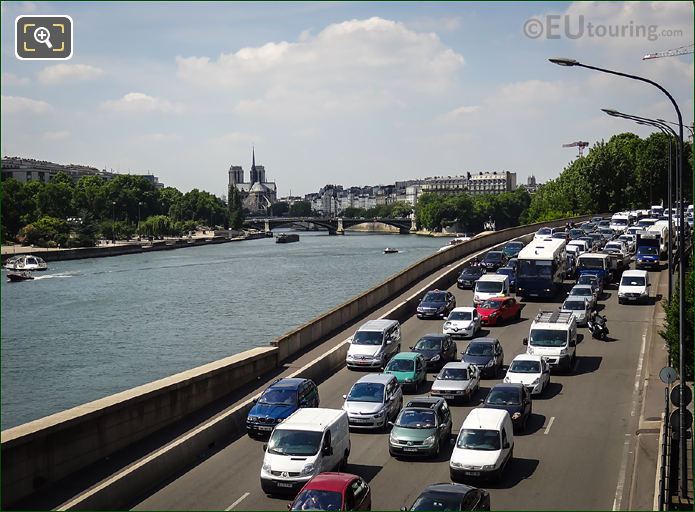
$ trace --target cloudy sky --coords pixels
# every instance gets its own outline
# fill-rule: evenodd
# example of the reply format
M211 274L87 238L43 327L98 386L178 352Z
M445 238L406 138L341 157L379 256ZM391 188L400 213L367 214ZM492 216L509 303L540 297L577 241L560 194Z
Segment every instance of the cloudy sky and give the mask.
M278 186L280 195L309 193L330 182L346 185L385 184L404 179L489 170L515 170L521 183L532 173L542 181L556 176L576 153L560 146L576 140L597 141L628 129L645 136L649 131L600 113L604 106L649 117L676 118L665 97L647 85L578 68L563 68L547 63L548 56L568 56L589 64L640 74L662 83L673 94L690 125L693 111L693 55L641 61L643 54L693 43L693 7L691 2L425 3L129 3L84 2L52 4L2 1L2 153L136 173L151 171L166 184L185 190L199 188L224 195L229 165L239 164L249 171L253 143L258 159ZM74 21L74 57L66 62L28 62L14 58L14 18L21 14L70 14Z

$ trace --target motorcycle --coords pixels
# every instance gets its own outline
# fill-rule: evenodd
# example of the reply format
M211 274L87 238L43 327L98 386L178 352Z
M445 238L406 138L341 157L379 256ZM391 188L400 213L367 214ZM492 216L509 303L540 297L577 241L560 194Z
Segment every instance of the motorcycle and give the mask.
M597 314L596 314L588 321L587 325L591 333L593 339L601 339L606 340L609 333L609 330L606 324L607 321L605 317Z

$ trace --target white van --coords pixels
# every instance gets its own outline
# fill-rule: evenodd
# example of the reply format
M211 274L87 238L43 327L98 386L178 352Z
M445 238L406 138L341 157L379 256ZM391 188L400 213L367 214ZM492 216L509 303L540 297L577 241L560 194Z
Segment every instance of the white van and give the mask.
M319 473L342 470L347 464L350 451L350 438L347 412L341 410L318 408L300 408L281 423L276 426L271 435L268 444L264 446L265 453L260 475L261 487L266 494L296 493L306 482Z
M581 240L575 239L577 240L571 240L571 241L567 243L566 250L570 247L574 246L578 247L581 253L588 252L591 250L591 246L589 242L586 240Z
M514 440L513 426L509 414L506 410L487 408L474 408L468 415L464 421L457 438L450 460L450 476L452 481L473 478L491 478L498 481L509 461L513 458Z
M399 322L395 320L380 319L365 322L350 339L350 344L346 357L346 365L348 369L361 368L383 368L386 364L401 348L401 330Z
M618 290L618 300L619 304L630 302L649 303L650 299L649 290L650 285L648 272L644 270L628 270L623 272Z
M553 311L540 311L532 322L529 332L529 337L523 339L523 344L527 346L527 354L543 357L552 369L557 368L563 369L568 373L573 370L576 356L577 332L577 324L575 316L571 312Z
M474 305L478 306L490 298L509 296L509 280L507 275L503 274L485 274L477 280L474 289Z
M667 255L668 251L669 231L667 226L660 224L656 224L649 227L646 231L649 234L655 234L659 236L660 240L660 255L663 256Z
M634 218L629 215L629 213L623 212L613 214L609 227L619 233L623 232L631 225Z

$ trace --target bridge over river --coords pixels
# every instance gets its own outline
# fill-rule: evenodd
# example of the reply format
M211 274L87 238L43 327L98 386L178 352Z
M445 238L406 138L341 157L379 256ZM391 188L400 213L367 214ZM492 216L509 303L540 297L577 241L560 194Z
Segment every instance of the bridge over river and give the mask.
M261 217L259 218L252 218L244 220L244 227L249 227L259 229L267 232L271 231L275 228L290 226L297 224L311 224L327 230L330 235L343 235L345 229L351 227L363 224L378 222L398 228L401 234L408 234L416 231L416 227L415 218L382 218L378 217L369 219L363 218L331 218L309 217Z

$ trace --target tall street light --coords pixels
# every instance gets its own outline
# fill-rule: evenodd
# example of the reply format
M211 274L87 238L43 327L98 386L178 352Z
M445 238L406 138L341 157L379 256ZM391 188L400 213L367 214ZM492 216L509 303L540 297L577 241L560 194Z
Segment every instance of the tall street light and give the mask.
M139 231L140 227L141 217L141 213L140 209L143 204L144 206L144 202L140 201L138 203L138 219L137 228Z
M116 201L112 201L112 244L115 244L115 209Z
M685 222L684 209L680 207L679 216L679 233L678 256L681 266L679 274L679 370L681 383L679 412L680 426L679 438L680 448L680 494L683 499L688 497L688 482L685 415L685 370L684 363L685 285L685 273L682 268L685 260L684 255L684 245L685 233L684 226ZM580 67L639 81L649 84L657 88L669 98L677 114L678 128L677 152L678 156L677 169L681 168L683 151L683 121L681 112L676 102L670 93L662 85L643 77L583 64L574 59L562 58L552 58L548 61L561 66L572 67ZM684 190L683 183L680 184L681 191ZM680 173L681 181L684 173Z
M633 115L627 114L610 109L602 109L602 111L611 116L635 121L639 124L651 126L657 128L667 135L669 142L668 190L667 204L668 214L668 230L669 234L668 247L668 302L671 303L673 266L672 261L673 256L672 243L673 235L672 212L672 150L671 137L676 138L675 132L667 125L660 121Z

